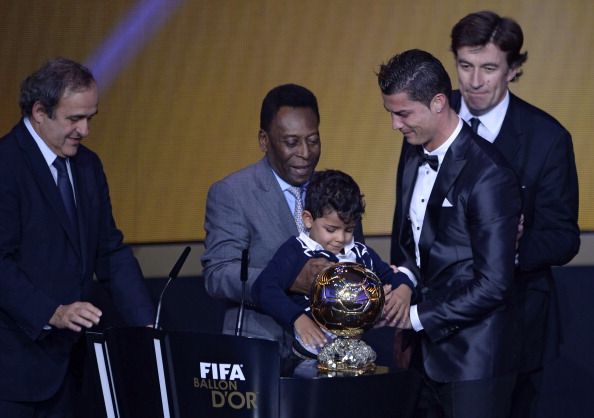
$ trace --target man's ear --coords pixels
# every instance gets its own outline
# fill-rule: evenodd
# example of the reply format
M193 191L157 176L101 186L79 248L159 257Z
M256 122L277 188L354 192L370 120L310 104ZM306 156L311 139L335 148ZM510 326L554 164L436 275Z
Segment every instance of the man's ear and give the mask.
M432 110L437 113L441 113L446 107L448 104L446 97L443 93L439 93L435 95L431 101L430 106L431 110Z
M302 215L303 224L308 230L312 228L314 219L312 215L309 211L305 210L303 210Z
M506 78L508 82L512 82L516 76L519 70L519 67L512 67L514 68L509 68L508 71Z
M49 117L46 111L44 106L39 102L41 101L37 101L32 105L31 119L38 124L42 122L44 119Z
M268 149L268 145L269 141L268 134L262 129L260 129L258 135L259 146L262 152L266 153Z

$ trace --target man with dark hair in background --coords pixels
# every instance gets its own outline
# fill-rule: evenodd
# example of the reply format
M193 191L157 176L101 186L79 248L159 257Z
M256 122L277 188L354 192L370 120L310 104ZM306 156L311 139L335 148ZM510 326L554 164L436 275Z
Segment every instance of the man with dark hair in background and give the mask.
M123 235L116 227L113 217L106 178L97 155L80 143L90 132L90 121L98 113L98 89L92 74L87 68L71 60L60 58L50 61L22 82L20 103L23 119L0 142L0 416L13 418L72 417L78 390L80 373L73 358L75 343L80 339L81 331L99 323L102 312L89 301L94 275L109 284L114 303L129 325L150 325L154 317L154 306L145 287L141 270L129 247L123 244Z
M526 62L527 52L521 52L523 44L522 28L513 20L488 11L468 14L454 26L451 33L451 50L454 54L460 90L453 93L452 105L463 120L469 123L481 137L494 144L512 166L521 184L523 222L516 251L516 281L520 287L518 301L522 314L523 347L521 361L522 369L517 381L512 410L514 418L527 418L535 416L537 399L541 388L543 364L557 354L559 339L559 320L551 266L560 266L570 261L579 251L578 202L578 183L571 134L550 115L520 99L509 91L509 83L516 81L522 74L522 65ZM555 346L553 350L545 350L547 341Z
M425 51L409 50L395 56L386 64L380 67L378 78L385 109L390 113L393 129L401 132L408 144L400 161L402 177L397 199L402 212L397 231L397 266L401 272L418 281L419 297L398 327L414 331L421 343L413 355L412 365L423 373L424 383L416 417L478 418L504 418L508 415L517 364L515 314L509 307L513 284L515 241L520 212L520 193L515 174L492 145L475 135L450 106L451 83L446 71L438 60Z

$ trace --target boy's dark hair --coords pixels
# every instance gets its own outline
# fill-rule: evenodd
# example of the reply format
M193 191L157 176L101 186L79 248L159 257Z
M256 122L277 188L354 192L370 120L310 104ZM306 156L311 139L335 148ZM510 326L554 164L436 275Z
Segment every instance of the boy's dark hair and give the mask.
M336 211L340 219L346 224L360 221L365 209L364 199L356 182L347 174L337 170L325 170L314 173L307 189L304 209L310 212L314 219L321 217L332 211Z

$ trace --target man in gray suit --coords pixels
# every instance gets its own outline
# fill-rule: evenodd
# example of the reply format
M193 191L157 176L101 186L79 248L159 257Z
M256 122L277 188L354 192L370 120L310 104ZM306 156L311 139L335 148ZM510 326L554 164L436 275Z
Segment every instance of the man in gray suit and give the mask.
M211 186L207 198L205 228L206 232L205 252L202 258L207 291L212 297L227 299L231 305L225 315L223 334L234 334L238 308L242 295L240 269L242 249L249 249L249 262L243 330L243 335L280 341L282 356L289 354L292 341L290 336L270 317L260 312L251 302L251 286L281 244L300 232L293 213L299 210L299 202L304 196L307 183L319 160L321 148L319 129L319 112L316 98L308 89L294 84L286 84L274 88L266 96L262 104L258 137L260 148L266 154L260 161L229 175ZM291 289L296 292L308 293L314 275L330 263L326 260L312 259L304 267Z

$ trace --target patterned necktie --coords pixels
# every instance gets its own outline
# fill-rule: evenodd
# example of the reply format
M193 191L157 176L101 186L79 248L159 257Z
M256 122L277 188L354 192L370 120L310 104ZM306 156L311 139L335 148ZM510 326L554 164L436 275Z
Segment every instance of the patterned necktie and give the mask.
M53 163L58 172L57 181L57 185L65 207L67 215L75 229L78 229L78 224L76 208L73 189L69 178L66 163L66 159L58 156Z
M290 186L289 191L295 198L295 206L294 210L293 215L297 228L300 233L305 231L305 227L302 218L303 208L302 191L301 187L295 186Z
M477 118L474 117L470 119L470 121L471 127L474 133L478 134L478 128L480 124L480 120Z

